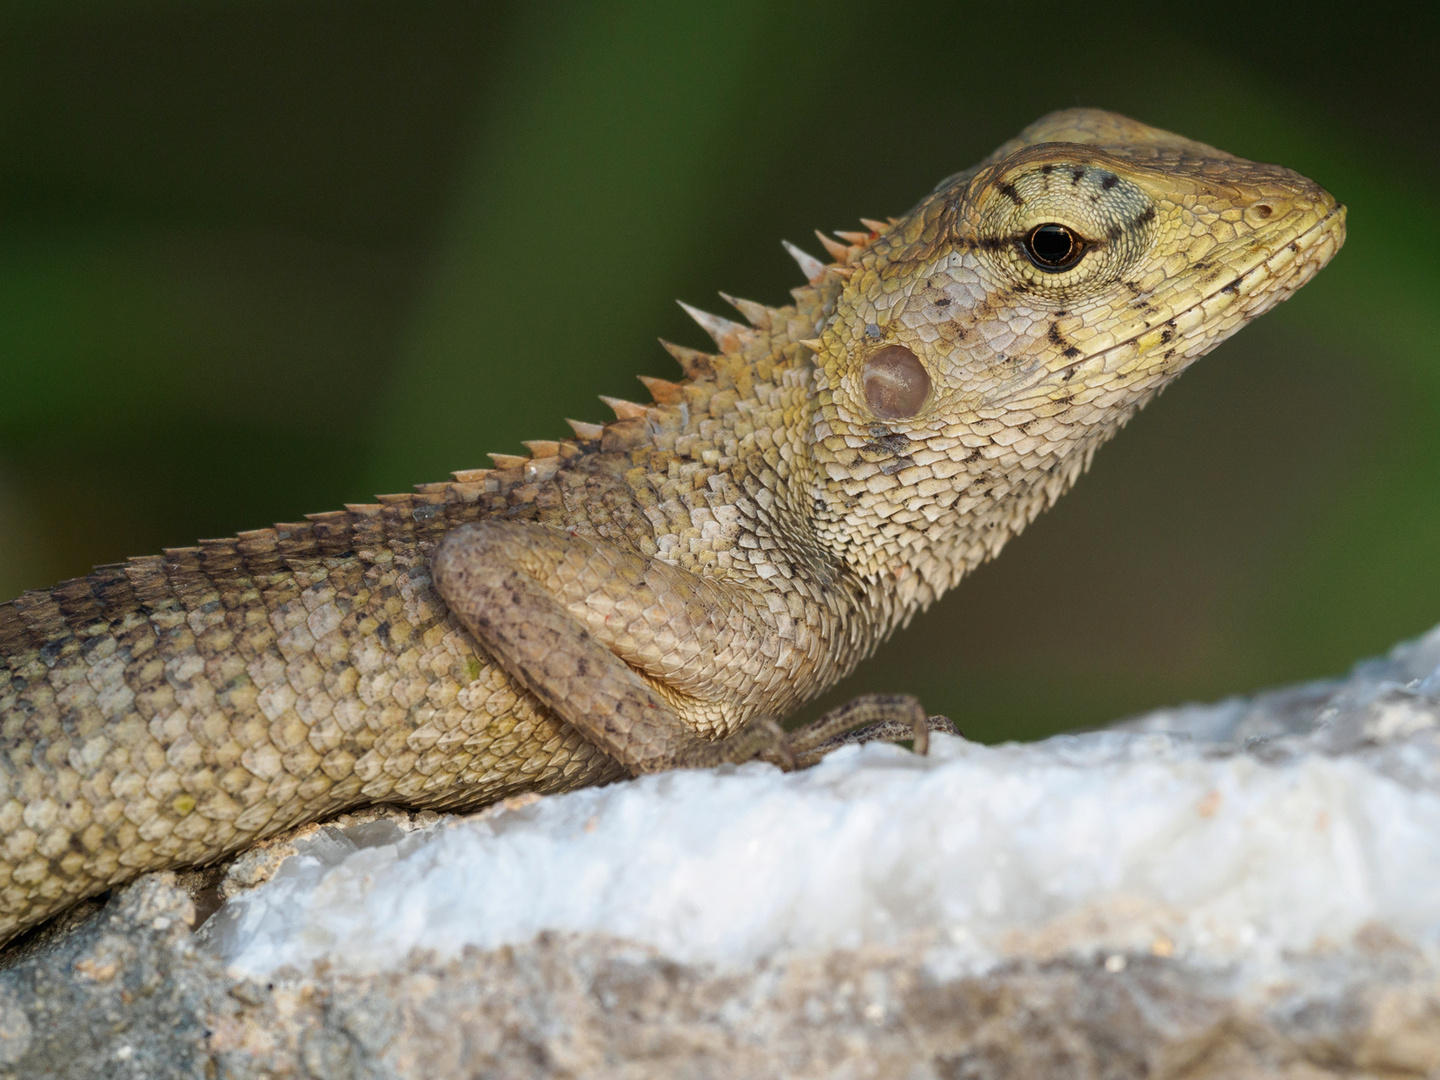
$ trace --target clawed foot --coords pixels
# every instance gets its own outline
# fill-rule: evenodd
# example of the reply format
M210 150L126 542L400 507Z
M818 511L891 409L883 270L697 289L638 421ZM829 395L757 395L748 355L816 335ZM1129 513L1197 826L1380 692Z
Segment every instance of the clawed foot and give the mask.
M830 752L842 746L876 741L889 742L912 741L913 751L922 756L928 754L930 732L935 731L960 736L962 732L945 716L928 716L918 699L910 695L873 694L858 697L832 710L813 722L788 734L798 767L813 765Z
M930 732L936 731L959 736L962 732L945 716L929 716L917 698L909 695L871 694L855 698L801 728L787 733L773 718L763 718L754 722L741 734L716 747L722 760L736 762L758 759L769 761L787 771L809 767L834 750L845 745L878 741L889 742L912 741L914 753L928 754Z

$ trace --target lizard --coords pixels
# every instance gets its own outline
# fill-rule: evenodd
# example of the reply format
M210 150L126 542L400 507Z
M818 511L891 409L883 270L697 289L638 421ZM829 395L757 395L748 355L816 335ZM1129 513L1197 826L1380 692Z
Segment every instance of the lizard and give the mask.
M1256 163L1109 112L1074 108L1044 116L975 166L945 179L905 215L822 238L830 263L789 246L807 279L783 308L727 297L745 323L689 309L717 344L714 353L666 344L683 369L682 381L642 377L650 404L604 398L616 417L606 425L572 421L573 439L529 441L527 455L492 454L493 465L369 503L112 565L0 607L0 941L144 871L209 864L281 831L370 803L453 810L480 807L519 792L555 792L670 768L763 757L787 767L809 764L838 740L915 735L949 727L906 697L866 699L788 735L776 722L830 686L1058 499L1089 466L1096 449L1197 358L1307 282L1343 244L1345 208L1314 182L1281 166Z

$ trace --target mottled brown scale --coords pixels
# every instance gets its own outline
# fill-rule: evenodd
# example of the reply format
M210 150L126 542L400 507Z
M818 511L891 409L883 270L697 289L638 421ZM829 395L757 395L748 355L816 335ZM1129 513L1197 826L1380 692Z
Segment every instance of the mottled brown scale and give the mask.
M1306 282L1343 242L1343 208L1309 180L1102 111L1072 110L1045 117L974 168L953 176L906 215L824 243L841 267L791 249L809 281L785 308L732 299L748 326L691 309L720 352L669 345L685 381L645 380L653 405L612 399L613 423L571 422L575 440L530 442L531 456L494 454L494 465L366 504L120 563L0 607L0 939L145 870L208 863L282 830L370 802L452 810L480 806L519 791L560 791L654 769L755 756L804 765L857 718L893 736L926 729L913 700L870 701L784 742L769 722L823 691L1062 494L1109 436L1193 359ZM1086 247L1073 267L1037 268L1020 242L1046 221L1070 228Z

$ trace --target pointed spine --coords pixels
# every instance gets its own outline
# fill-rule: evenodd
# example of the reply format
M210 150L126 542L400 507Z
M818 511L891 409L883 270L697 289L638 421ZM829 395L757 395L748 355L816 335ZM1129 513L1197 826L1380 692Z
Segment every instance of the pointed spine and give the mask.
M664 405L677 404L685 400L683 385L667 380L643 375L638 377L656 402Z
M835 240L816 230L815 234L827 252L835 262L843 266L848 263L851 252L850 247Z
M698 309L682 301L677 301L682 308L712 339L721 350L727 352L738 352L754 338L754 332L748 328L730 320Z
M451 475L457 483L468 484L483 483L494 470L487 468L473 468L475 469L455 470Z
M758 329L767 330L772 329L775 310L757 302L735 297L722 292L721 297L741 314L751 326Z
M782 241L784 248L796 262L807 279L813 285L818 285L826 274L826 266L819 260L805 252L789 241Z
M662 346L680 365L686 376L692 379L701 379L712 375L714 371L714 356L698 350L675 344L664 339L659 339Z
M597 439L603 435L604 429L603 425L571 419L567 419L566 423L572 428L577 438L583 441L589 441Z
M622 399L601 395L599 399L614 411L618 420L639 419L645 418L647 414L647 407L639 404Z

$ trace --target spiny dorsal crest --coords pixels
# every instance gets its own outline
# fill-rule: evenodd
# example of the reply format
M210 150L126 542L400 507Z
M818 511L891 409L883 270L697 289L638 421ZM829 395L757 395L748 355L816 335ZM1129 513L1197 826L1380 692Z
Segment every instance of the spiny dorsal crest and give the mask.
M165 549L163 555L136 557L42 591L31 592L0 608L0 644L16 649L23 640L36 648L68 638L78 627L102 614L112 616L140 605L172 602L167 598L209 588L227 575L281 572L291 560L341 557L356 549L375 548L392 542L436 540L446 530L474 515L476 502L483 494L551 476L562 460L582 453L581 443L603 442L609 431L660 415L655 406L602 396L617 418L606 424L567 419L576 440L525 440L528 455L491 452L492 467L454 470L452 480L415 485L415 492L380 495L374 503L346 503L343 510L306 515L306 520L241 532L236 537L204 540L193 546ZM724 361L737 359L760 334L794 334L795 308L776 308L723 293L721 297L745 319L747 326L681 302L681 306L712 339L720 351L714 354L661 340L661 344L680 365L688 381L731 384L734 373ZM896 224L861 218L865 231L836 231L837 240L816 232L832 262L827 264L787 241L783 245L805 275L807 285L791 291L799 303L809 299L831 274L848 279L856 256ZM686 401L686 384L650 376L639 377L657 406L677 405ZM812 348L819 342L791 337Z

